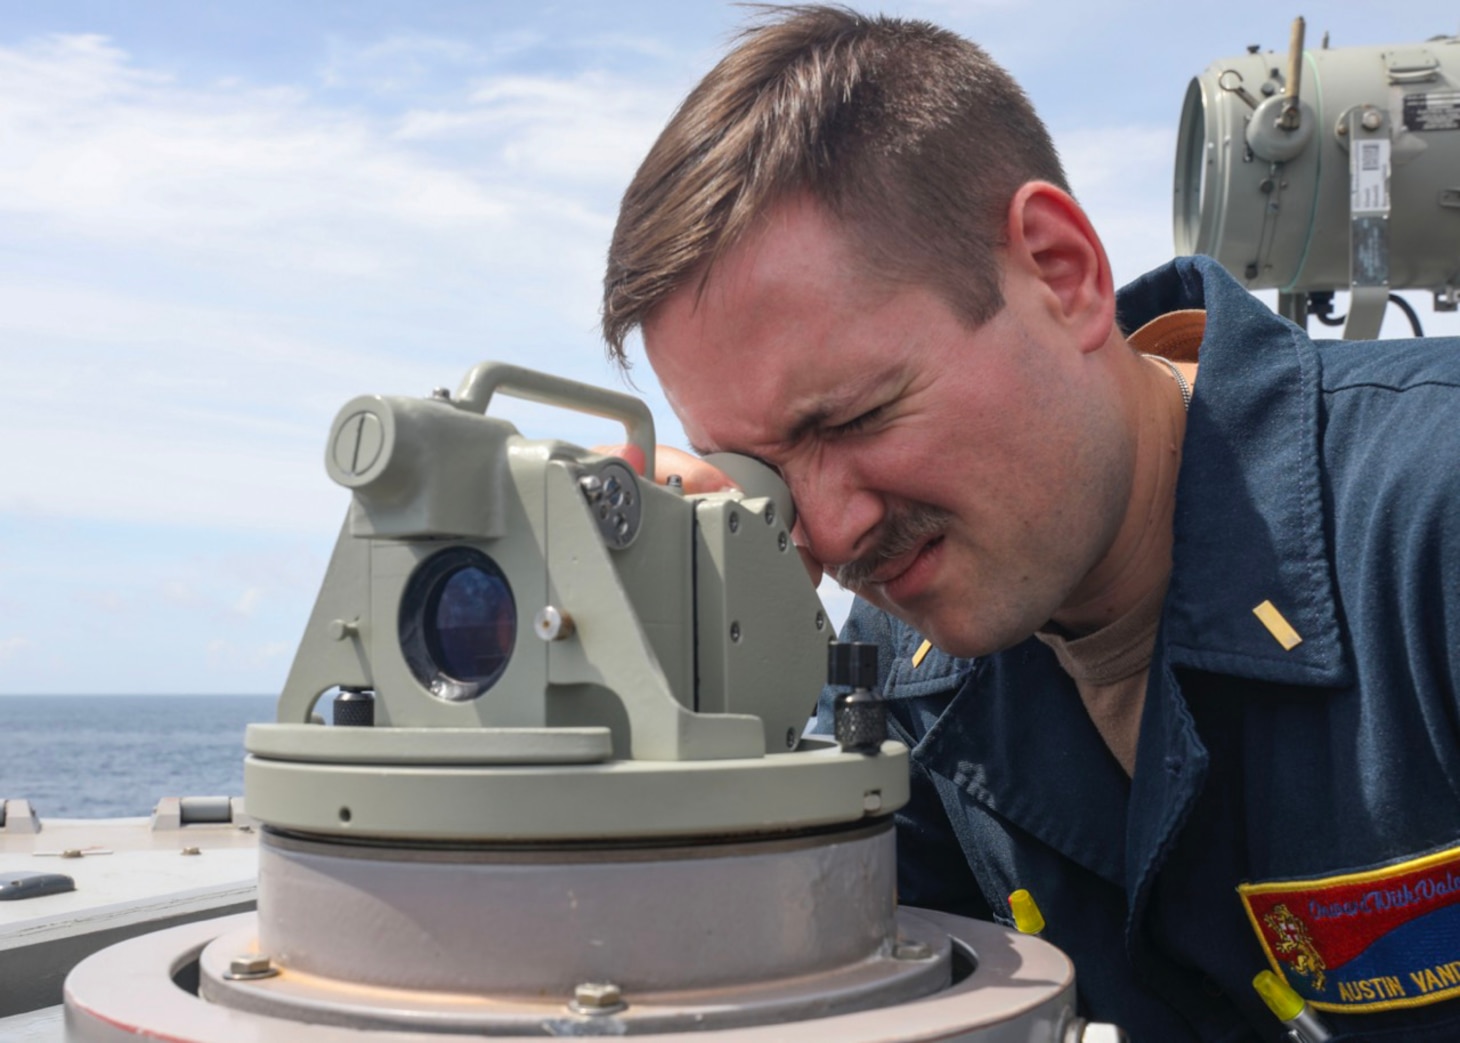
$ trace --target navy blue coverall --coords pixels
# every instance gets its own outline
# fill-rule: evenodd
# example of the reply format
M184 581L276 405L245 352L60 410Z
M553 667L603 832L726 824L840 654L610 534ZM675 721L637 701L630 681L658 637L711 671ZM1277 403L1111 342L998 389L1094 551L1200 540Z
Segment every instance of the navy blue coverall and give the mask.
M1031 890L1049 923L1044 935L1074 959L1083 1012L1124 1026L1137 1041L1282 1039L1281 1027L1250 986L1258 970L1276 968L1343 1040L1460 1041L1460 488L1460 339L1317 343L1254 299L1212 261L1188 257L1161 268L1120 291L1117 314L1127 331L1173 309L1206 309L1199 378L1187 421L1177 493L1173 572L1153 656L1133 778L1128 778L1091 723L1074 685L1037 638L975 662L934 653L912 666L922 636L859 600L842 639L877 642L892 734L912 748L912 801L897 814L901 902L1011 923L1006 896L1018 887ZM1302 640L1288 650L1252 610L1269 601ZM829 690L818 713L830 731Z

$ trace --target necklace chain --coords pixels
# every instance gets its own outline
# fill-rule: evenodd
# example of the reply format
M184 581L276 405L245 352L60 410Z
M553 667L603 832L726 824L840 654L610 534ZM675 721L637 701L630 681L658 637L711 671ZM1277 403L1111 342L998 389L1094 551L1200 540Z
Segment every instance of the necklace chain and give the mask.
M1182 399L1184 411L1189 411L1192 398L1192 390L1190 384L1177 365L1169 359L1159 355L1144 352L1142 356L1167 368L1178 385Z

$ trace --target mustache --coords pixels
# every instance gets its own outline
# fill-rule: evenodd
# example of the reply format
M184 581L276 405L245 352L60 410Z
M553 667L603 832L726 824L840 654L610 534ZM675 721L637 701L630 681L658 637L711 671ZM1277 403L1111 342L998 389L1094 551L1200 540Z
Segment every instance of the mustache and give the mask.
M833 577L843 587L854 591L870 582L877 571L887 563L907 553L929 538L941 534L949 525L952 515L944 509L923 504L895 508L882 523L882 531L873 549L862 557L839 566L834 570Z

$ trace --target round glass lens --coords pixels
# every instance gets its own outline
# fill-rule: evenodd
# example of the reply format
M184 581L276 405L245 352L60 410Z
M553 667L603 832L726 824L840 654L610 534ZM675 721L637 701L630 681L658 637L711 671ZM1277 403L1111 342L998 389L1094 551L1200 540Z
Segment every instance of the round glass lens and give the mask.
M499 571L470 563L457 569L444 578L435 589L426 607L424 626L428 647L437 668L451 679L487 688L505 669L515 643L516 609L510 588Z

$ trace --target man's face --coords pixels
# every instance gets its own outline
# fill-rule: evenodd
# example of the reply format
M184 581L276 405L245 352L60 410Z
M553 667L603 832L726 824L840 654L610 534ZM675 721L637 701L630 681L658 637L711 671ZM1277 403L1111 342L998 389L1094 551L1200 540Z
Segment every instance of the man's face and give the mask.
M1049 289L1026 268L1005 274L1005 308L977 329L968 328L938 294L922 286L871 281L854 265L848 239L812 204L791 201L771 212L764 229L726 254L699 294L691 284L657 307L644 331L647 355L692 443L700 452L733 451L755 456L777 469L790 487L798 512L797 539L815 559L866 598L910 623L945 651L978 656L1017 643L1047 621L1103 555L1117 528L1129 491L1129 450L1099 367L1067 342Z

